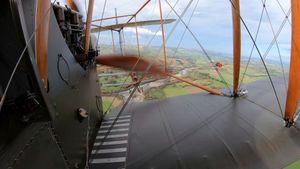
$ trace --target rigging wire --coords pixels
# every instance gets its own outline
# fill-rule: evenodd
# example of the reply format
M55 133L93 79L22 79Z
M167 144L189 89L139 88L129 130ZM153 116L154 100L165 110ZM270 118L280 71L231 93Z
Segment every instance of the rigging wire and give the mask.
M115 124L118 120L122 113L125 109L133 96L136 90L138 89L139 85L138 85L134 86L134 87L129 96L126 100L124 104L122 106L116 117L113 122L110 126L107 132L102 140L100 144L100 146L102 145L104 140L105 140L110 133ZM154 62L151 62L148 66L144 72L146 75L147 71L148 73L149 71L152 66ZM136 66L135 64L134 66Z
M167 42L171 36L174 32L177 26L180 22L180 20L177 20L175 24L168 35L166 39ZM192 3L193 1L194 0L190 0L188 4L183 11L179 17L182 18L183 18L183 17Z
M154 12L156 8L156 4L158 1L159 0L155 0L153 4L153 8L151 10L151 14L149 18L153 18L154 16ZM159 28L155 31L153 32L155 32L153 36L151 36L151 40L149 41L152 41L155 36L156 38L156 35L160 29ZM175 1L178 2L178 1L179 0ZM167 17L169 16L168 14Z
M289 14L285 12L285 11L282 5L279 1L280 0L276 0L276 1L280 7L286 18L290 17L289 16ZM288 19L288 23L291 25L290 19L289 21Z
M164 43L159 50L160 52L163 48L164 50L164 45L169 39L173 33L177 26L180 22L179 20L177 21L176 22L169 33L166 39L167 40L163 40L164 42ZM190 0L188 4L184 9L180 16L183 17L192 3L193 1L194 0ZM169 15L170 13L171 15L172 10L173 9L171 9L167 16L166 19ZM176 1L173 7L174 8L178 2L179 1ZM151 41L153 40L152 38ZM159 28L158 30L160 30Z
M276 116L277 117L281 119L283 118L280 116L280 115L266 107L262 105L255 102L255 101L248 99L250 98L245 98L247 101L252 103L258 106L259 107L260 107L270 112Z
M173 33L179 22L177 20L177 22L173 27L171 31L169 33L166 39L166 43L167 42ZM183 16L191 4L191 2L194 0L190 0L188 4L185 8L181 15L183 18ZM150 41L147 45L146 47L150 46L150 44L154 38L157 34L160 29L158 29L151 40ZM167 19L170 14L171 14L172 10L172 8L167 15L166 17ZM111 107L111 106L115 100L116 96L115 96L109 107ZM179 0L177 0L173 6L173 8L177 5L178 1ZM159 54L161 50L162 50L163 46L162 45L158 51ZM124 80L123 84L127 81L128 77ZM137 64L139 62L140 56L136 63ZM135 66L133 66L133 69L131 70L133 70ZM122 89L118 90L121 91L121 90ZM105 115L107 113L106 111Z
M107 0L105 0L102 12L101 16L101 20L99 24L99 27L103 26L102 25L102 23L105 11L107 2ZM100 32L102 31L99 31L97 37L96 45L98 49L99 48L100 50L100 44L98 47L98 43L100 38Z
M158 28L155 32L155 33L150 40L146 46L148 48L154 39L157 35L157 34L160 30L160 27L158 27ZM170 15L172 11L171 9L166 16L165 19L169 19L168 18ZM179 1L180 0L177 0L173 6L174 9L175 7Z
M292 127L294 127L299 133L300 131L300 129L297 125L293 124Z
M152 13L151 11L151 17L150 17L151 19L154 15L154 12L157 6L156 5L156 4L158 0L155 0L153 4L154 4L152 10L151 9Z
M84 0L85 9L86 15L87 16L88 15L88 11L87 0Z
M85 140L86 143L85 148L86 157L85 158L85 169L88 169L89 167L89 161L90 157L89 153L90 151L89 144L90 138L90 129L91 131L90 122L90 114L92 109L91 107L92 103L91 98L88 98L88 109L87 114L88 112L87 121L87 126ZM104 14L106 6L107 0L105 0L103 9L102 11L101 20L99 24L100 27L102 25L102 21ZM96 107L98 111L98 118L100 118L100 114L98 103L98 96L95 97L96 101ZM98 49L98 44L100 33L101 32L98 32L96 44L95 44ZM88 14L87 5L87 4L86 0L85 1L85 5L86 15ZM87 72L88 74L90 71L90 69L88 69Z
M170 4L168 1L169 0L165 0L165 1L172 10L177 16L181 22L182 23L183 23L186 28L190 33L203 52L208 59L212 66L216 71L218 75L230 92L232 92L228 84L222 75L219 71L214 65L213 61L210 56L209 56L207 52L200 42L195 35L190 29L188 25L187 25L176 11Z
M235 10L235 12L239 15L240 19L241 20L249 35L260 57L265 69L269 79L272 87L278 104L282 117L284 116L283 113L283 112L279 99L278 95L276 90L272 79L270 73L268 69L261 53L251 33L249 29L244 20L239 13L240 12L237 12L236 8L233 3L232 0L229 0L232 6Z
M119 118L119 117L122 113L133 96L133 95L137 89L138 87L139 86L135 86L133 90L130 94L126 101L125 102L122 106L122 107L114 120L112 124L108 130L108 131L102 140L106 140L104 139L109 135L111 130L114 126L114 125ZM145 73L148 72L151 67L153 63L153 61L147 68L145 72ZM172 6L167 2L168 4L172 9L174 12L174 8L172 8ZM103 141L101 141L100 145L102 145ZM137 64L140 58L140 56L138 60L136 63ZM134 67L137 65L134 65L133 68L134 70ZM177 16L180 16L177 14L176 12ZM188 27L185 28L189 29ZM107 113L106 111L105 114Z
M262 2L265 8L266 14L271 28L275 41L275 42L277 49L281 65L282 72L285 86L286 91L287 93L287 82L285 73L284 69L283 60L282 62L282 57L280 49L277 38L276 37L276 36L273 25L270 18L267 8L265 6L266 6L264 2L262 1L260 2Z
M135 86L134 87L134 88L127 99L126 100L124 104L123 103L122 107L118 113L116 117L108 130L108 131L102 140L105 140L108 135L110 134L111 130L114 126L114 125L119 118L122 113L125 109L129 102L133 96L133 95L139 86L139 85ZM146 70L144 71L144 75L145 74L149 71L152 66L154 62L151 62L148 66ZM139 61L141 57L138 57L138 59L136 63L133 67L132 70L133 70ZM102 145L103 141L101 141L100 145ZM169 33L169 36L171 33L173 32ZM189 6L188 4L187 8ZM106 111L105 114L107 113ZM177 26L176 24L175 26Z
M138 34L138 29L136 21L136 16L134 17L135 19L135 23L136 37L137 44L138 58L140 58L141 57L140 52L140 48ZM110 110L116 98L116 96L115 96L112 101L109 105L107 109L106 108L107 111ZM127 76L127 77L124 81L122 85L123 86L127 80L129 76ZM132 71L134 69L133 67Z
M139 58L141 56L140 52L140 48L139 37L137 24L136 24L135 25L136 37L137 48L138 56ZM136 15L135 17L135 24L136 22L137 20L136 19Z
M175 57L182 42L184 37L187 30L187 28L185 28L182 34L178 44L176 48L174 53L174 57ZM197 0L196 4L188 21L187 25L189 26L192 18L194 14L196 9L198 6L199 0Z
M275 38L277 39L281 32L282 32L283 28L285 25L287 21L289 16L290 16L291 12L291 8L290 8L287 14L287 17L284 18L277 32L275 37L272 40L266 51L263 56L264 60L266 60L266 56L267 57L275 42ZM243 79L244 79L245 73L247 72L250 61L249 59L246 67L246 68L244 72L242 80ZM243 81L241 81L240 85L241 84L242 84ZM254 45L253 46L254 48Z
M106 5L107 1L108 0L105 0L105 5L103 9L101 19L100 18L101 22L100 20L100 25L96 26L99 28L101 28L101 26L103 18ZM133 17L131 14L130 16L132 16L132 18L130 20L129 19L127 23L123 24L123 27L120 29L122 29L127 26L130 22L130 21ZM98 44L99 36L101 31L99 31L98 33L97 46ZM118 20L117 13L115 18L116 20L116 22L118 21L117 18ZM142 10L142 9L141 7L138 12ZM150 2L150 0L148 0L146 3ZM133 15L135 15L139 14L137 13L135 14ZM117 12L115 9L115 13ZM117 23L115 23L117 24L119 23Z
M178 0L177 0L173 6L173 8L170 4L168 5L172 8L171 9L167 15L166 19L169 15L170 15L173 10L174 12L174 8L178 2ZM174 31L175 27L179 24L175 24L173 28L172 27L172 31L168 34L166 41L170 39L169 38ZM148 44L147 43L147 47L148 47L156 35L159 30L157 30L155 34ZM116 97L115 95L109 107L111 107L116 98ZM223 77L223 83L226 84L227 88L228 86L229 91L231 91L228 85L224 79ZM132 71L136 65L139 61L140 57L139 57L135 65L134 64ZM186 8L183 13L185 13L186 9L190 6L190 2L186 7ZM127 81L128 77L124 80L122 87L126 81ZM158 54L162 48L162 45L161 48L160 47ZM107 111L106 111L104 115L108 114L107 113ZM189 29L188 27L185 28ZM119 93L121 90L120 88ZM193 0L189 1L191 2ZM112 92L111 93L112 95Z
M112 101L109 106L109 107L105 113L104 111L104 116L106 115L112 106L114 102L116 99L117 95L115 95ZM154 35L153 36L153 37L146 46L147 49L150 45L152 41L156 36L160 29L157 29ZM139 56L137 61L136 62L134 66L133 66L131 71L133 71L136 66L140 60L141 56ZM129 78L129 76L127 76L122 83L122 85L121 86L124 86L126 82ZM172 11L173 10L170 10L166 17L167 18L168 18ZM179 1L180 0L177 0L173 6L174 7L176 6ZM120 93L122 89L122 87L121 87L120 87L119 91L116 93ZM111 91L110 94L111 96L113 93L113 91ZM161 48L160 47L158 54L162 48L162 45Z
M278 37L283 29L288 19L288 17L289 15L290 17L291 11L291 7L288 12L288 15L287 17L285 17L277 32L275 37L274 37L267 50L263 56L264 59L267 59L265 58L269 55L268 54L273 46L275 42L275 38L279 38Z
M246 66L242 76L241 80L239 84L241 85L239 87L240 89L243 82L245 76L248 69L248 67L250 63L254 50L255 47L253 43L251 50ZM261 13L259 22L257 30L255 35L255 39L254 39L255 41L255 43L258 37L258 35L260 31L262 20L262 19L264 15L265 10L265 6L263 6Z
M1 112L6 96L7 93L13 78L22 59L31 41L36 33L36 32L40 27L45 20L41 21L41 22L37 24L37 26L34 31L29 38L25 44L25 46L20 55L17 61L11 74L4 91L0 101L0 112ZM46 12L44 16L45 17L49 14L51 9L52 9L52 5L57 1L55 0L54 0L50 6L50 7Z
M101 146L103 142L107 137L110 133L115 124L121 115L122 113L125 109L129 102L133 96L135 92L136 91L138 86L135 86L129 96L126 100L124 104L122 106L120 110L115 118L113 122L110 126L107 132L102 140L101 139L100 146Z

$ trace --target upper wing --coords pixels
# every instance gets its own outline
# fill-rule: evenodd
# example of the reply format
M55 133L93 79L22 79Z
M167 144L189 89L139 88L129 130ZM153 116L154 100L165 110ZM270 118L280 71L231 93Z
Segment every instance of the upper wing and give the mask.
M146 21L142 21L126 23L112 25L104 26L100 26L102 27L98 26L97 28L92 28L91 31L93 33L104 31L110 30L119 29L126 27L144 26L151 25L155 25L160 24L160 20L148 20ZM174 19L164 19L163 22L164 24L168 24L173 22L176 20Z

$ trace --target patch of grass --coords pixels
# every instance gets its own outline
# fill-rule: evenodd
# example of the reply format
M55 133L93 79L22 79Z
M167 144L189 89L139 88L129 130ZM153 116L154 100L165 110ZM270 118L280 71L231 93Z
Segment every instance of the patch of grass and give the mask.
M112 86L110 87L104 86L102 87L101 88L102 93L107 94L118 92L122 89L122 90L126 89L119 86Z
M121 105L123 101L122 100L122 99L117 97L117 98L114 99L114 97L102 97L103 105L103 110L104 112L108 112L112 110L112 109L117 107Z
M188 91L183 87L179 85L175 86L170 86L170 85L166 87L163 89L163 93L164 92L166 97L172 97L176 96L187 95L188 93Z
M196 93L201 92L202 90L198 88L192 86L183 82L179 82L164 86L166 87L154 88L150 89L145 95L145 99L147 100L160 99L171 97L179 96Z
M109 108L110 104L111 106L111 101L109 100L104 100L103 98L103 112L107 112L108 110L108 109L111 110L112 106L110 109Z
M166 97L165 94L162 89L158 88L151 88L145 95L145 99L150 100L157 99L161 99Z
M283 168L285 169L299 169L300 167L300 160L297 161L291 164L286 167Z
M202 52L191 49L182 49L168 48L169 57L168 61L172 69L172 73L176 74L185 68L195 68L187 73L184 78L188 79L196 83L213 88L218 90L227 87L222 81L218 74L211 65L219 62L224 65L219 70L224 79L228 84L230 88L232 88L233 80L233 71L232 58L223 56L216 53L209 54L213 60L212 64L209 62ZM171 81L171 83L167 83L157 88L153 88L145 92L145 100L162 99L167 97L171 97L190 94L203 91L199 89L182 82L177 82ZM132 82L131 78L128 78L129 71L128 74L121 74L114 76L102 77L99 79L102 84L102 93L106 94L115 93L126 90L125 86L122 88L119 86L110 86L107 84L115 84L130 83ZM260 60L251 60L243 81L244 84L267 78L265 69ZM143 48L141 51L143 56L159 62L162 56L157 54L159 47L153 47L149 48ZM267 64L267 66L271 75L281 75L282 73L278 64ZM247 60L241 62L240 79L242 78L247 62ZM136 53L136 46L128 46L125 50L129 53ZM103 73L113 73L122 72L122 70L116 69L112 69L108 70L104 69ZM106 51L111 52L111 46L102 46L102 52ZM109 105L109 101L105 99L103 105ZM150 79L153 77L147 77Z

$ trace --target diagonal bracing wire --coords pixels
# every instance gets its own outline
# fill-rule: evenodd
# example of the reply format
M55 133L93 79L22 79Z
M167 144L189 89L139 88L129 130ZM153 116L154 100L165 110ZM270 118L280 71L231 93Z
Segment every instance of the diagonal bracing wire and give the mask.
M289 16L289 14L285 12L285 11L283 7L279 1L280 0L276 0L276 1L280 7L282 11L286 18L290 17ZM289 21L288 19L288 23L291 25L290 19Z
M146 46L146 48L150 46L151 43L157 35L157 33L158 33L160 29L157 29L155 33L152 38ZM108 110L112 107L112 106L115 100L116 100L116 96L118 95L116 95L114 96L112 101L108 107L107 111ZM133 71L136 66L138 63L140 59L140 55L138 58L138 59L133 67L131 71ZM121 87L122 86L124 86L124 85L129 78L129 76L127 76L122 83ZM176 0L176 1L173 7L175 7L179 1L180 0ZM172 11L170 10L171 11L167 14L166 18L168 18ZM120 88L117 93L121 92L122 89ZM104 112L104 116L108 113L106 112L108 111ZM111 96L113 93L113 91L111 91L110 94Z
M265 58L269 55L268 54L273 46L275 42L275 38L277 39L280 34L282 31L287 21L289 21L289 19L288 19L291 13L291 7L288 12L286 17L284 19L277 32L275 37L274 37L267 50L263 56L264 59L267 59Z
M108 130L104 137L101 141L100 146L102 145L104 141L110 133L115 124L118 120L121 115L127 106L133 96L135 92L138 88L140 86L136 85L138 86L134 86L134 87L128 98L127 98L125 102L122 106L116 117L111 125ZM150 69L154 63L155 62L151 62L148 66L144 72L145 74L149 72ZM137 62L138 64L139 59ZM135 64L134 67L136 66Z
M270 18L268 11L266 7L265 2L262 1L263 5L265 9L268 20L273 34L273 38L274 36L276 46L278 53L281 65L282 73L284 80L285 88L287 93L287 84L286 77L283 64L282 57L280 49L276 35L274 30L273 25Z
M130 94L126 101L125 102L122 106L120 110L117 115L112 124L108 130L108 131L102 140L106 140L104 139L110 134L111 130L114 126L114 125L119 118L122 113L125 109L129 102L133 96L133 95L137 89L138 87L139 86L135 86L133 90ZM151 63L151 65L150 63L144 73L146 74L152 66L154 62ZM133 70L139 61L140 59L140 57L139 57L136 63L133 67L132 70ZM169 35L174 32L172 31L169 34ZM101 141L101 146L103 142L104 141ZM187 9L189 6L191 5L187 5ZM178 25L173 26L175 27ZM105 115L107 113L106 111Z
M182 34L178 44L176 48L174 53L174 57L175 57L182 42L184 37L187 30L187 28L185 28L183 33ZM197 0L196 4L188 21L187 25L189 26L192 18L194 14L196 9L198 6L199 0Z
M289 17L291 13L291 8L290 8L287 13L286 17L283 20L275 36L270 43L270 44L267 49L263 56L263 59L266 60L266 58L268 55L270 51L275 43L275 39L277 39L282 31L285 25L288 20ZM252 55L251 53L249 60L248 58L248 62L242 78L242 80L240 84L242 84L245 74L247 71L250 61ZM253 50L255 46L253 44L253 46L252 50ZM252 52L254 51L250 51Z
M153 37L146 46L146 48L150 46L151 43L156 36L160 29L158 29L153 36ZM107 110L111 110L109 109L111 108L113 104L116 99L116 95L115 95ZM142 56L139 56L137 61L136 62L134 66L133 66L131 71L133 71L136 66L140 60L140 57ZM124 85L129 78L129 76L127 76L124 80L121 86L125 86ZM170 15L172 11L171 9L170 11L167 15L166 17L167 19L169 15ZM174 7L176 6L179 0L177 0L173 6ZM158 51L159 54L162 49L162 45ZM122 89L120 88L118 92L119 93ZM104 116L108 113L106 112L105 111ZM110 94L112 95L113 91L112 90ZM169 38L170 34L170 32L168 36ZM167 43L167 40L166 41Z
M6 96L7 93L13 78L22 59L27 50L28 46L29 48L30 43L37 31L40 27L42 24L44 20L42 22L38 23L37 22L37 26L34 31L29 38L25 44L26 44L19 57L17 61L11 74L4 91L2 97L0 99L0 113L3 106ZM48 15L50 12L52 8L52 5L57 1L55 0L54 0L50 6L50 7L46 12L44 16L44 17Z
M251 50L246 66L242 76L241 80L239 84L240 84L239 88L240 88L242 84L247 71L252 57L254 50L255 47L253 43ZM262 19L264 15L265 10L265 6L263 6L261 13L259 22L257 30L255 36L254 40L256 43L256 41L258 37L258 35L260 31L262 20ZM263 1L265 2L267 0Z
M180 20L177 20L175 24L168 35L166 39L166 41L168 41L170 37L171 37L177 26L180 22ZM194 0L190 0L189 2L183 11L180 15L179 17L182 18L183 18L183 17L192 3L193 1Z
M284 116L283 113L283 112L279 99L277 92L275 88L274 83L272 79L268 69L261 53L251 33L243 18L242 18L240 14L236 9L236 8L233 3L232 0L229 0L232 6L235 10L235 12L239 15L240 19L242 22L254 45L260 57L265 69L271 84L273 90L279 107L282 117Z
M103 7L102 13L101 16L101 20L99 24L99 27L103 26L102 25L102 23L105 11L107 2L107 0L105 0ZM96 44L97 48L101 46L100 45L98 46L99 39L100 37L100 32L102 31L99 31L97 37L97 39Z
M140 47L139 38L138 29L136 21L138 21L136 19L136 15L135 18L135 24L136 22L135 27L136 37L137 49L138 57L140 57L141 56L140 51Z
M225 80L221 73L219 71L214 65L213 61L206 51L205 49L195 35L191 30L188 25L184 22L182 18L170 4L168 1L169 0L165 0L165 1L172 10L177 16L181 22L182 23L183 23L185 27L190 33L194 39L205 55L208 59L213 68L215 69L218 75L223 82L226 86L231 93L231 90L228 84Z

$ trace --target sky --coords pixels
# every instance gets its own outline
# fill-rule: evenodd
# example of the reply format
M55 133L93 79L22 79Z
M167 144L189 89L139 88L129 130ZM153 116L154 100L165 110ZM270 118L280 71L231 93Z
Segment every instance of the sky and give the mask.
M232 55L232 45L233 41L232 34L232 9L230 0L179 0L176 4L176 0L161 0L162 4L163 18L171 18L177 20L171 24L164 25L165 31L166 47L172 47L189 48L202 50L196 40L207 50L219 53L223 53L230 56ZM255 39L263 8L263 1L265 2L266 10L263 12L261 25L257 37L257 46L261 55L264 55L271 42L283 23L286 14L290 8L290 1L288 0L240 0L241 10L241 16L251 35ZM117 11L117 15L125 15L135 13L143 4L145 0L107 0L106 6L104 0L95 0L93 18L98 19L104 17L108 17L115 16L115 8ZM289 19L284 25L277 39L278 45L274 44L266 58L274 60L279 60L279 52L287 63L290 54L291 28L291 16ZM150 45L155 46L161 46L162 42L162 33L159 25L151 26L138 27L139 41L144 46ZM158 4L158 0L151 0L147 5L137 16L136 21L159 19L160 15ZM253 44L249 34L246 30L245 26L241 22L242 34L242 54L244 59L250 55ZM125 45L136 45L136 28L124 28ZM106 32L101 32L99 36L99 44L112 44L112 36L110 31ZM86 8L88 1L82 0L74 0L78 5L81 13L86 13ZM101 22L95 22L94 24L103 26L113 24L117 21L113 19ZM126 22L129 18L118 19L118 23ZM259 56L257 50L254 50L253 54L254 58ZM115 31L113 40L118 41L118 35ZM185 30L185 24L188 25L191 32ZM174 7L175 13L169 6L167 2ZM183 16L179 19L176 14ZM184 33L181 44L180 40ZM60 0L62 4L64 0ZM153 41L150 41L153 37Z

